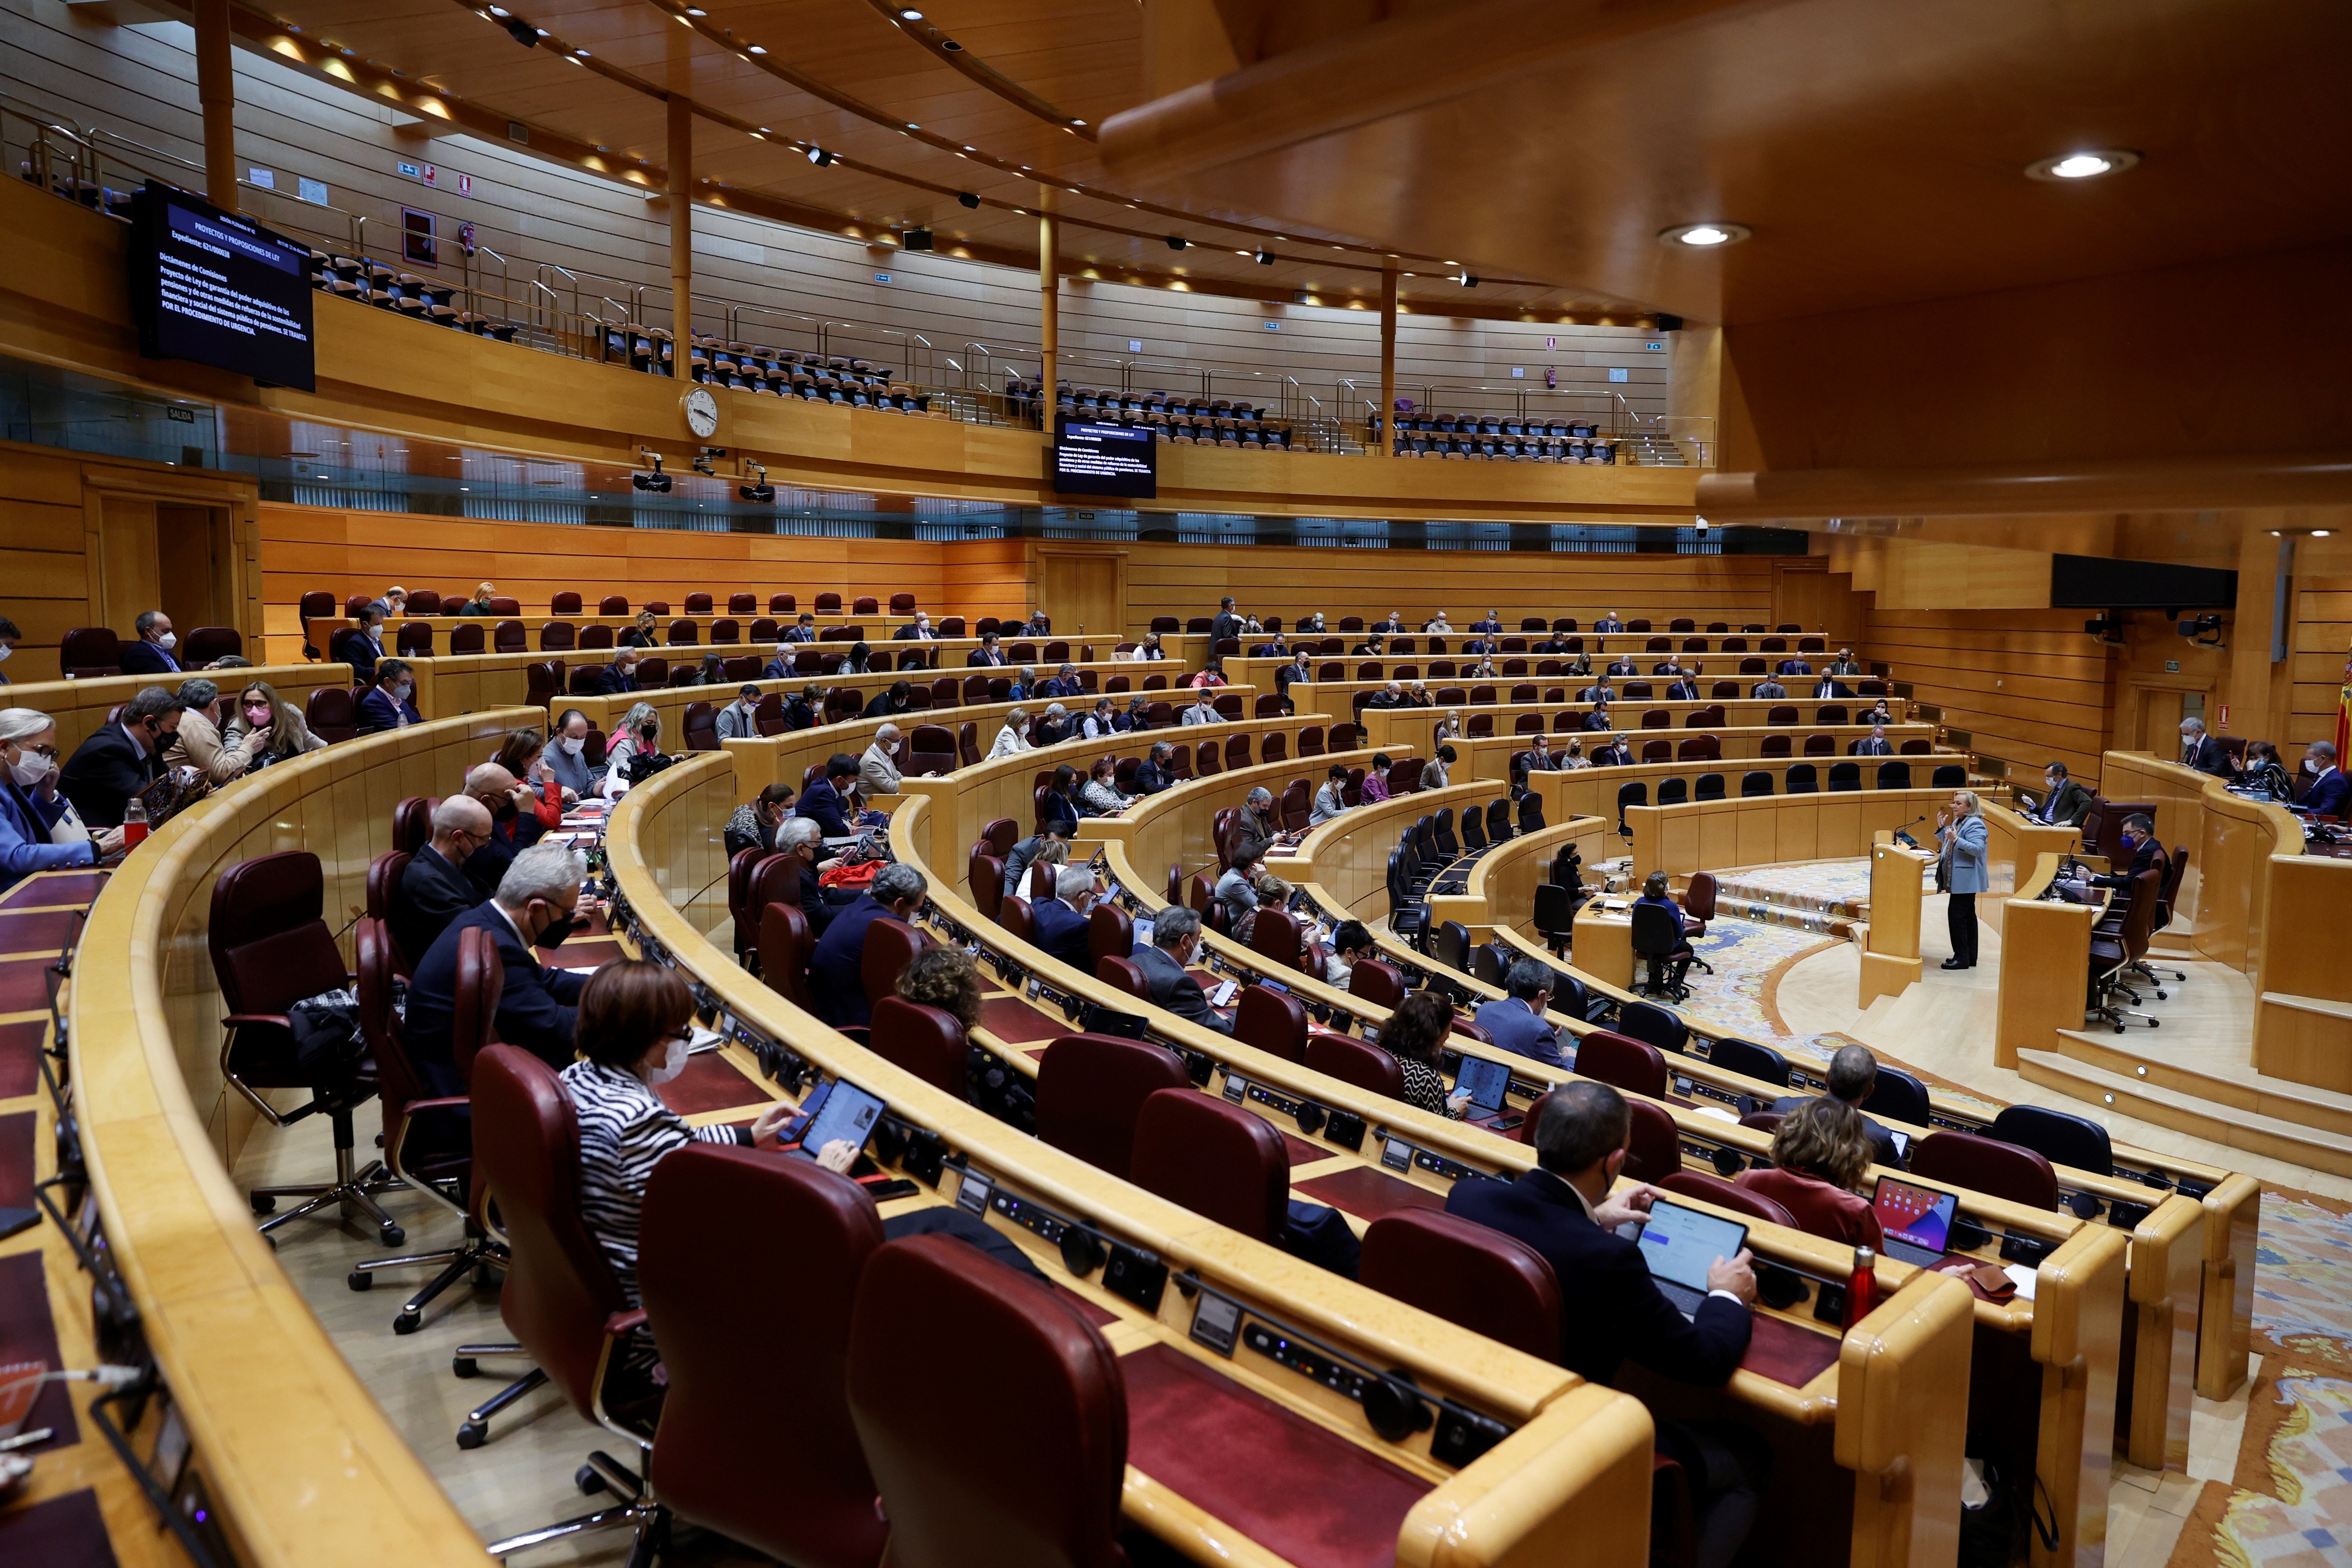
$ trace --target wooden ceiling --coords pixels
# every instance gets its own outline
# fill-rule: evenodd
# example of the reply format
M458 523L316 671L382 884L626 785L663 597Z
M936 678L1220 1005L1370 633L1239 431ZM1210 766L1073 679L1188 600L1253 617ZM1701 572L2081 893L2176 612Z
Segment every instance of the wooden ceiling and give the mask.
M239 31L301 64L400 73L385 94L457 123L526 122L540 151L572 143L614 174L658 188L665 179L664 94L685 92L696 104L698 195L869 238L928 224L940 250L1011 262L1034 256L1038 180L1058 185L1068 271L1330 303L1377 300L1381 252L1400 254L1411 309L1628 321L1662 309L1701 321L1757 321L2091 277L2312 243L2352 231L2352 100L2333 79L2352 52L2352 6L2316 0L912 0L919 20L877 0L517 0L513 18L547 34L539 47L518 45L485 0L254 0ZM2085 146L2137 151L2138 167L2080 185L2027 180L2026 164ZM1715 252L1669 249L1658 231L1703 219L1748 225L1754 237Z

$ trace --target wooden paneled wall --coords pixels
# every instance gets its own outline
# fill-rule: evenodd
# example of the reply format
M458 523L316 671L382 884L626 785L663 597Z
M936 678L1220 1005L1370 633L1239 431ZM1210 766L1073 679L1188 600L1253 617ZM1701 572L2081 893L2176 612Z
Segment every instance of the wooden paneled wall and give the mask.
M253 216L332 246L348 246L348 220L295 198L299 178L324 181L335 207L362 215L376 248L396 247L403 207L434 214L445 238L470 221L480 244L517 263L502 285L493 264L487 286L528 295L539 263L577 272L583 304L606 295L628 305L640 287L655 325L668 322L667 208L635 189L467 135L411 138L394 130L415 118L244 47L234 55L239 173L266 170L284 196L246 192ZM700 205L694 212L698 328L718 331L729 302L773 311L744 317L743 335L787 348L814 348L813 319L870 323L875 331L834 330L830 346L904 369L921 358L905 334L918 331L931 342L937 376L961 379L945 363L1034 364L1039 310L1034 273L793 229L737 212ZM1276 401L1286 374L1316 386L1328 407L1342 376L1379 385L1378 312L1220 298L1071 278L1065 285L1060 326L1064 374L1080 383L1119 384L1110 359L1169 365L1139 372L1136 384L1199 390L1201 369L1217 371L1216 394ZM186 26L111 26L57 0L0 0L10 47L0 53L0 90L198 163L204 161L190 29ZM1559 414L1601 410L1617 395L1643 413L1666 412L1670 333L1407 315L1399 338L1400 383L1410 396L1427 377L1492 379L1539 396L1547 369L1558 372ZM942 247L953 242L963 213L952 196L888 186L887 213L936 224ZM1087 230L1066 231L1066 266L1085 267ZM397 173L400 162L437 166L435 188ZM707 150L741 136L699 121L697 135ZM1328 284L1378 288L1377 274L1334 275ZM470 175L470 195L457 195L457 174Z
M2298 759L2285 744L2290 739L2297 749L2309 741L2334 739L2347 663L2352 661L2352 575L2329 575L2303 578L2296 586L2297 618L2291 645L2291 730L2281 741L2283 757L2292 768Z
M2110 650L2081 630L2088 613L2079 610L1872 610L1864 638L1873 657L1889 661L1912 684L1915 701L1941 708L1945 724L1970 733L1974 751L2011 762L2013 776L2038 778L2039 769L2053 758L2065 763L2075 776L2095 786L2111 725Z

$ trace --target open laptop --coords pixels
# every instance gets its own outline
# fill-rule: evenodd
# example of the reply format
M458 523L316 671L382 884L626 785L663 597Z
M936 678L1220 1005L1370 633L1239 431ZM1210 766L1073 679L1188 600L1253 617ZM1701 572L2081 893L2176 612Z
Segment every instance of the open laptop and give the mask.
M1877 1183L1873 1205L1884 1233L1885 1251L1888 1257L1921 1267L1933 1266L1947 1254L1957 1207L1957 1194L1883 1175Z
M1654 1202L1648 1219L1635 1237L1656 1286L1686 1319L1693 1318L1707 1293L1706 1279L1709 1268L1716 1260L1735 1258L1744 1247L1748 1226L1739 1222L1707 1214L1660 1198Z
M1510 1069L1501 1062L1465 1053L1460 1058L1455 1085L1456 1092L1466 1091L1471 1099L1465 1113L1466 1120L1486 1123L1500 1131L1517 1127L1524 1120L1522 1113L1504 1115L1510 1079Z

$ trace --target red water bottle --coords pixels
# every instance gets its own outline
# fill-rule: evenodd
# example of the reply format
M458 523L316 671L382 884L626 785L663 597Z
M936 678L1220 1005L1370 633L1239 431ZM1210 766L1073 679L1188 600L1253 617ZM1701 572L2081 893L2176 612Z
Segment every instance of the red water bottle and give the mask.
M1866 1246L1858 1246L1854 1250L1852 1272L1847 1288L1842 1327L1850 1329L1871 1312L1878 1303L1878 1291L1874 1270L1877 1258L1874 1250Z
M149 823L142 798L134 794L127 801L121 825L125 852L136 847L148 836Z

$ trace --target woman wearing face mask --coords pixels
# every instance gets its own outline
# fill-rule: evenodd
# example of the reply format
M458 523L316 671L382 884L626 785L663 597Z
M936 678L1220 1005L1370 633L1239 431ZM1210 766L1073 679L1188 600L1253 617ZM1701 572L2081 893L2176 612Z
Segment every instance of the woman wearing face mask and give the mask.
M617 641L621 647L653 647L661 646L658 634L656 618L651 611L640 611L636 616L635 624L622 632Z
M473 595L457 612L460 616L487 616L496 613L493 605L495 590L490 583L485 582L478 584Z
M583 712L573 708L558 715L553 740L542 754L541 763L548 774L555 778L572 797L577 798L592 793L602 770L590 764L586 756L586 742L592 726Z
M224 732L224 742L232 747L242 746L247 734L266 729L268 733L252 765L257 769L287 758L326 749L329 743L309 731L301 714L264 682L255 682L241 689Z
M123 830L110 827L78 842L56 843L51 836L70 807L58 791L59 773L55 723L46 713L26 708L0 708L0 890L5 890L24 876L38 871L90 866L121 854Z
M1015 708L1010 711L988 754L991 761L1033 749L1029 737L1031 724L1030 718L1025 710Z
M559 784L559 800L551 809L544 798L544 784L554 777L547 765L548 744L536 729L526 727L509 731L493 760L532 792L534 807L543 828L560 825L562 805L577 799L576 793Z
M631 705L608 747L606 772L601 788L607 798L617 799L632 785L629 764L632 759L659 755L660 716L649 703L640 702Z
M640 1304L636 1271L641 1207L653 1168L667 1154L694 1142L775 1149L795 1110L782 1101L761 1112L748 1130L719 1126L691 1127L659 1099L656 1087L677 1078L688 1065L694 1002L684 981L665 966L640 960L619 960L599 969L580 994L574 1041L580 1058L561 1069L561 1079L576 1110L580 1159L579 1213L616 1276L628 1307ZM641 1328L629 1341L615 1373L640 1396L652 1391L658 1353L649 1333ZM858 1152L844 1141L818 1152L819 1163L846 1173Z

